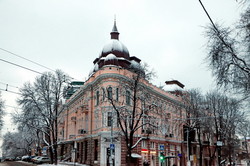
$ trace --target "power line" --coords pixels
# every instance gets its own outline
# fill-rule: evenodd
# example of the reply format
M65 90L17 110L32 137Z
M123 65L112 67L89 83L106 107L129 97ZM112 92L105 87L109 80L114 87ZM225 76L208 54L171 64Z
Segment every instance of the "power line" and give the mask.
M54 72L56 71L43 65L28 59L17 54L7 50L0 47L0 50L4 51L10 54L18 57L25 60L37 65L41 67L45 68Z
M16 64L12 62L10 62L6 60L0 59L1 61L14 65L22 68L36 73L41 74L42 74L42 73L31 69L20 65Z
M19 89L19 87L12 85L6 83L0 82L0 84L6 85L6 90L8 86Z
M10 51L2 48L0 46L0 50L1 50L10 54L18 57L25 60L30 62L39 66L47 69L51 71L56 72L56 71L50 68L36 62L26 58ZM15 64L11 62L5 61L7 60L0 59L1 60L7 63L9 63L13 65L15 65L19 67L25 68L26 69L37 73L42 74L42 73L36 71L22 66L17 64ZM74 78L69 76L69 78L74 79L76 78Z
M5 89L0 88L0 91L2 91L16 94L21 95L21 93L16 92Z

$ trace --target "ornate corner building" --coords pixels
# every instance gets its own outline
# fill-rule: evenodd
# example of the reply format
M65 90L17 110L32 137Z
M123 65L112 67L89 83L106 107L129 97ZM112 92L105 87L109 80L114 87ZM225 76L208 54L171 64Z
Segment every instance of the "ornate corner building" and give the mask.
M103 48L99 56L93 61L94 65L86 82L72 82L71 88L67 91L65 104L62 109L59 119L58 130L59 146L58 153L61 160L70 161L96 166L107 166L111 165L120 166L126 166L127 158L126 134L121 129L121 124L125 128L127 133L133 132L133 143L131 157L131 165L142 165L147 163L153 166L176 165L181 165L186 162L185 152L187 151L186 144L184 140L185 135L183 131L183 122L177 120L186 117L186 114L183 103L183 92L171 93L151 84L145 77L140 78L140 92L138 97L139 103L135 104L135 98L131 98L135 92L128 86L132 78L138 71L143 72L141 65L140 59L134 56L130 56L129 52L126 46L119 41L119 33L114 22L110 41ZM133 129L125 125L133 121L137 122L138 119L137 127ZM131 111L135 111L136 116L127 116ZM160 158L161 154L164 154L164 162ZM116 111L121 111L119 117ZM124 120L119 124L119 120Z

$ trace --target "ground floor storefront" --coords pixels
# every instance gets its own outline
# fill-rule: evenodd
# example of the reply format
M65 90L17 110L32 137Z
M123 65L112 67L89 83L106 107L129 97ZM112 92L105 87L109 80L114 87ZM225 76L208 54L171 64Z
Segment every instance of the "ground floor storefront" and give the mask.
M66 161L75 162L88 165L97 166L127 166L127 151L126 144L122 136L111 137L109 132L96 135L88 136L61 142L58 149L58 153L60 157L61 161ZM134 142L139 144L132 150L131 159L131 166L142 166L146 165L155 166L174 166L172 165L180 166L185 165L183 156L182 151L181 142L164 140L159 139L155 138L145 139L140 140L140 137L134 138ZM164 160L159 159L161 154L165 156Z

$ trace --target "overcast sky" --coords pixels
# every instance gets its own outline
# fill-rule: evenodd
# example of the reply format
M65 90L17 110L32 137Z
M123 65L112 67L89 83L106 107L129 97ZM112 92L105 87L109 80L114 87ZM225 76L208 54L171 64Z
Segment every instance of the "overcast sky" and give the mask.
M204 28L209 22L198 0L89 0L0 0L0 48L4 49L52 69L61 69L75 79L83 81L88 78L89 72L93 66L93 60L98 57L105 43L109 40L114 21L114 15L116 15L117 27L120 34L120 41L127 46L131 56L136 56L144 62L148 63L156 72L158 76L153 83L157 85L163 85L166 80L177 79L185 85L185 89L198 88L205 92L214 88L213 80L205 62L206 52L204 33ZM3 60L11 62L39 72L44 72L48 70L4 51L0 49L0 89L7 89L5 84L9 84L8 90L18 92L18 89L13 87L22 87L23 83L29 81L33 82L35 77L40 75L2 61ZM237 19L242 8L235 0L202 0L203 3L214 21L219 21L225 25L230 25ZM18 95L9 92L1 91L2 97L5 100L7 115L15 110L11 106L17 106L15 101ZM6 124L3 131L13 131L13 127L10 126L10 120L6 117Z

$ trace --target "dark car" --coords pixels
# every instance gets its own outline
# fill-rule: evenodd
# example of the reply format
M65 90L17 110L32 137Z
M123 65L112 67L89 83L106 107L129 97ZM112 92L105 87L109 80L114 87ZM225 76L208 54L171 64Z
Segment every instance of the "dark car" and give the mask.
M37 156L29 156L29 158L27 158L28 163L29 162L32 162L32 159Z

